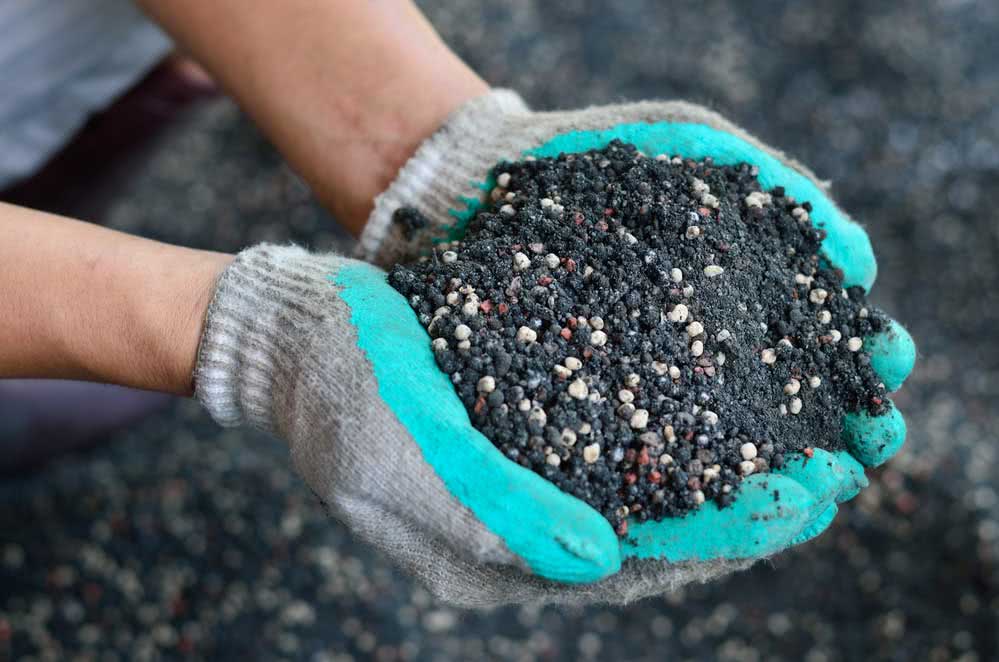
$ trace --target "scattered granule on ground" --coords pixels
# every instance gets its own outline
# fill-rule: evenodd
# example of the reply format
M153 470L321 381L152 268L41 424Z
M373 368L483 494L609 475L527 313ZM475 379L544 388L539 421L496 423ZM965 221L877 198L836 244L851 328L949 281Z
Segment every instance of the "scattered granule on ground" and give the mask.
M825 265L820 252L824 232L810 223L811 204L790 198L780 187L762 192L753 165L723 166L662 155L651 157L616 141L603 150L499 164L493 174L496 184L486 205L471 219L462 240L438 246L430 257L392 270L389 282L405 296L429 333L438 365L451 379L475 426L507 456L600 510L623 536L629 516L640 521L683 515L710 499L727 506L743 476L780 467L792 453L841 448L841 419L847 411L881 413L890 405L861 340L883 328L887 318L866 303L862 288L842 288L842 272ZM417 211L399 213L411 223Z

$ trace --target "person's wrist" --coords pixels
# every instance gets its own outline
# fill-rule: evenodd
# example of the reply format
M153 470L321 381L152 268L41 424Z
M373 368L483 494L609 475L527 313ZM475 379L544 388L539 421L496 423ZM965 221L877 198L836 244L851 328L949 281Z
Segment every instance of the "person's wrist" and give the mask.
M437 131L452 113L469 101L488 93L490 87L462 64L436 84L434 94L429 97L414 89L395 90L393 94L360 101L355 115L363 118L357 132L358 140L346 146L347 158L338 157L338 163L333 164L329 178L313 184L320 199L343 226L356 235L361 233L373 208L375 198L389 187L399 171L414 154L423 142Z
M206 312L218 278L233 256L140 240L131 246L120 246L128 255L115 251L100 262L96 283L104 282L102 298L110 303L104 308L108 316L97 324L78 323L67 328L93 328L92 332L81 342L76 337L66 341L79 374L93 380L186 396L193 394L193 373Z
M164 374L166 390L179 395L189 396L194 394L194 373L207 312L219 278L224 270L234 259L233 255L204 251L191 251L186 261L186 272L176 285L176 303L175 332L163 336L165 361Z

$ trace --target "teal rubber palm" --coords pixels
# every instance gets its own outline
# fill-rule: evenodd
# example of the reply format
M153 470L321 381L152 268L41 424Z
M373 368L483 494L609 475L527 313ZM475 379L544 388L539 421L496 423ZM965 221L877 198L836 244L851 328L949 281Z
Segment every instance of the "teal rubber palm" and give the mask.
M356 266L341 270L336 282L351 310L361 346L374 367L380 394L416 440L426 459L450 491L541 578L570 583L592 582L616 573L626 559L658 559L676 563L760 558L813 537L830 525L839 503L854 496L867 484L863 467L881 464L899 449L905 437L905 421L893 406L883 418L849 414L843 424L847 450L831 453L816 449L812 458L795 457L778 471L750 476L741 484L732 505L721 509L712 501L686 517L631 524L627 537L620 540L600 513L530 471L505 458L471 423L447 376L436 367L428 337L404 299L387 284L382 271ZM635 144L645 154L676 154L695 159L710 157L720 164L750 163L759 167L759 179L764 189L782 185L795 199L812 202L812 222L828 231L822 248L828 260L844 272L846 284L871 288L877 272L871 243L863 229L844 214L808 176L735 135L698 123L661 122L622 124L603 130L565 132L522 154L505 154L507 160L529 155L541 157L601 148L616 139ZM873 365L889 390L898 388L912 369L916 351L910 335L894 322L886 332L865 340ZM464 199L466 209L451 212L458 218L452 232L459 235L481 204L475 199ZM486 178L477 187L488 191L494 183Z

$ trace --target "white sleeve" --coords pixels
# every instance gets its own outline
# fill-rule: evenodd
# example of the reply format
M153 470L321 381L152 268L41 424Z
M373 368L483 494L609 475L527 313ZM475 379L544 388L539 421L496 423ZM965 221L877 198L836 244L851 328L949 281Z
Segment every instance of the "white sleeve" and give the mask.
M31 173L64 144L85 122L91 114L104 108L136 82L172 48L170 40L138 10L130 0L4 0L0 5L0 109L0 190Z

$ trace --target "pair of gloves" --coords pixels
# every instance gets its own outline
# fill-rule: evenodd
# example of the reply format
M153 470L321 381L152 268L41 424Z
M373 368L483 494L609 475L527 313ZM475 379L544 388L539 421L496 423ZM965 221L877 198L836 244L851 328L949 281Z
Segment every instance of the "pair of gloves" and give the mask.
M403 297L388 285L385 272L370 263L387 265L428 252L434 240L458 234L492 186L488 173L500 161L602 148L615 138L633 144L647 155L669 154L730 164L747 162L757 166L762 187L782 186L797 199L812 202L811 221L829 231L822 248L830 261L843 270L847 285L872 286L877 268L868 236L836 206L812 173L705 108L683 102L641 103L553 113L532 113L515 93L499 89L460 108L416 153L378 200L360 242L363 261L267 244L243 251L220 277L207 317L195 375L197 397L222 425L251 425L287 441L295 467L334 517L424 582L441 600L476 607L525 602L622 603L724 575L817 535L831 523L839 504L867 485L863 468L881 464L899 449L905 438L905 423L895 408L882 418L850 413L843 424L847 450L792 459L779 471L747 477L730 507L707 503L687 517L632 524L623 540L597 511L507 458L473 427L447 375L437 368L427 335ZM888 331L864 341L874 367L890 391L899 388L915 361L914 343L902 327L893 322ZM415 233L394 226L391 215L398 207L417 207L432 223Z

